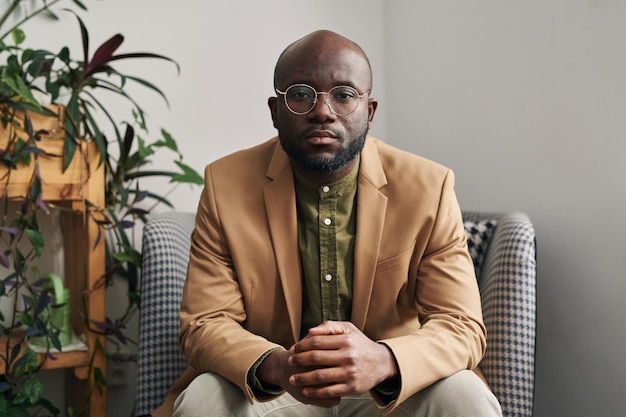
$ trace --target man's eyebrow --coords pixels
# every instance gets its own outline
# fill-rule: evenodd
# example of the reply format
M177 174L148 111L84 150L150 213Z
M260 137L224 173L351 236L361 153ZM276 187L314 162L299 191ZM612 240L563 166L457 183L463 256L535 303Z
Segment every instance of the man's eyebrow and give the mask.
M343 86L349 86L358 90L354 82L350 81L336 81L332 83L332 87ZM322 91L324 90L320 90L309 80L310 81L297 80L293 80L287 85L290 86L296 84L305 84L310 86L314 88L318 91Z

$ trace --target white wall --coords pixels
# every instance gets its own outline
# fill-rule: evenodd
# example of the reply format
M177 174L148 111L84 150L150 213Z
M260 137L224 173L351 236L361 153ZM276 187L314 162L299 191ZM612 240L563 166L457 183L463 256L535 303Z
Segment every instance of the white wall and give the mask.
M458 195L463 208L494 211L522 210L528 213L536 226L538 245L538 335L535 415L539 417L560 416L624 416L626 407L626 324L626 247L624 243L626 202L626 1L558 1L495 1L395 1L387 3L387 19L388 141L446 164L456 170Z
M152 94L146 107L154 130L163 125L176 137L188 163L200 170L206 163L229 152L258 143L274 134L265 102L272 93L272 70L278 54L289 42L317 28L335 29L360 43L371 58L375 75L374 95L381 100L373 133L396 145L444 163L457 172L457 190L463 208L494 211L519 210L527 212L536 225L539 249L539 299L536 416L618 416L626 410L626 361L623 354L626 338L625 222L621 219L626 207L626 45L626 1L614 0L475 1L329 0L313 2L281 0L265 1L216 1L110 0L87 3L92 10L83 17L90 27L93 46L118 31L127 35L122 51L148 50L168 55L181 64L181 76L168 64L150 62L126 68L145 75L164 89L172 104L169 110ZM194 211L200 189L177 188L172 195L178 210ZM53 43L77 34L74 22L69 18L62 29L38 35ZM123 394L112 391L115 410Z

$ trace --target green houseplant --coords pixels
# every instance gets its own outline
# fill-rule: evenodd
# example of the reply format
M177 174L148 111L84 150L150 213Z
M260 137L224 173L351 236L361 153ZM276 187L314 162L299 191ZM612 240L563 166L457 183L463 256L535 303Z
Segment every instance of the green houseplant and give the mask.
M83 143L97 143L98 162L105 170L105 206L97 206L86 200L85 216L92 216L100 228L101 238L106 237L106 271L95 286L106 286L114 275L123 276L128 286L127 306L119 317L98 321L86 319L90 330L115 339L120 343L130 343L124 329L140 305L139 269L141 264L141 253L134 243L133 231L139 221L145 221L155 204L170 204L166 196L141 188L140 179L151 176L161 176L178 183L202 184L202 179L196 171L183 163L175 140L164 128L157 139L149 140L143 109L128 92L127 85L133 83L151 90L167 101L165 93L145 79L116 71L114 65L117 61L146 58L177 64L168 57L152 53L116 53L124 38L118 33L102 44L91 55L88 29L75 11L76 31L82 42L82 58L75 59L67 46L56 52L28 47L23 24L32 19L47 16L55 19L61 4L66 3L84 11L88 8L79 0L37 0L28 2L31 7L20 15L15 14L26 0L5 0L6 10L0 18L0 159L6 173L0 177L0 205L2 212L0 223L0 263L7 276L0 281L0 295L15 300L10 322L0 325L0 330L7 340L16 334L24 340L34 336L47 340L47 360L54 359L53 349L61 350L60 331L49 320L55 309L63 308L45 285L45 278L56 271L41 272L32 264L41 254L46 240L39 227L39 218L53 207L42 198L42 183L46 183L45 173L38 169L41 157L61 157L63 169L68 167ZM0 376L0 415L58 415L59 411L44 396L36 375L42 364L31 349L5 343L0 348L0 360L3 364L4 375ZM7 192L12 173L24 166L33 166L27 192L20 200L18 213L10 216ZM99 97L100 92L116 95L128 109L129 121L118 121ZM151 169L150 162L156 152L170 152L177 169L170 171ZM42 145L42 139L54 133L60 136L63 144L61 155L50 155ZM62 132L51 132L52 128L42 127L35 122L42 117L61 119ZM89 374L98 389L106 384L102 371L93 366ZM41 103L41 97L46 97L47 104Z

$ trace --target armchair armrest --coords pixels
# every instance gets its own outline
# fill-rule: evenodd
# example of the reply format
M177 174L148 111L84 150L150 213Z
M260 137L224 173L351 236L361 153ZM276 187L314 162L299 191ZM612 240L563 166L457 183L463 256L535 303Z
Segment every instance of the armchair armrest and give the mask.
M161 403L171 385L187 368L187 363L178 346L178 338L179 324L178 315L187 268L190 246L190 236L193 229L195 214L182 212L159 215L148 221L143 230L142 249L143 253L141 277L141 306L139 318L139 337L136 416L147 415Z
M487 328L487 349L480 367L493 391L502 404L504 416L508 417L515 416L531 417L533 411L536 323L536 245L534 228L528 217L523 213L507 213L503 214L464 212L464 220L476 221L487 220L497 220L497 225L483 262L481 275L478 279L482 300L484 321Z

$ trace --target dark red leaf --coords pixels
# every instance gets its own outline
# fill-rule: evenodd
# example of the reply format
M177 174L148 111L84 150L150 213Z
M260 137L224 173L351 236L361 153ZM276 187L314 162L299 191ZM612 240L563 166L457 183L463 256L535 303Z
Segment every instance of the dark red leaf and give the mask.
M37 195L36 203L39 208L47 214L50 214L50 212L48 208L45 204L41 195L39 195L38 197Z
M19 233L19 229L15 227L0 227L0 231L3 231L8 233L12 235L17 235L15 234Z
M86 66L84 76L91 74L93 70L109 62L112 58L114 53L119 47L123 43L124 37L120 34L116 34L108 40L101 45L96 51L93 56L91 60Z
M135 203L143 200L150 195L148 191L139 191L139 189L136 193L134 201Z
M144 216L149 214L150 212L149 210L145 210L140 208L132 208L125 213L125 215L135 215Z
M126 229L134 227L135 223L135 222L128 220L122 220L115 226L121 229Z
M127 339L123 333L120 329L113 329L113 330L112 334L122 343L125 345L127 345Z
M108 318L107 317L105 322L102 322L91 319L90 322L92 323L98 328L105 331L111 328L112 327L112 323L110 319Z
M2 252L0 252L0 265L8 269L10 266L10 262L7 256Z

